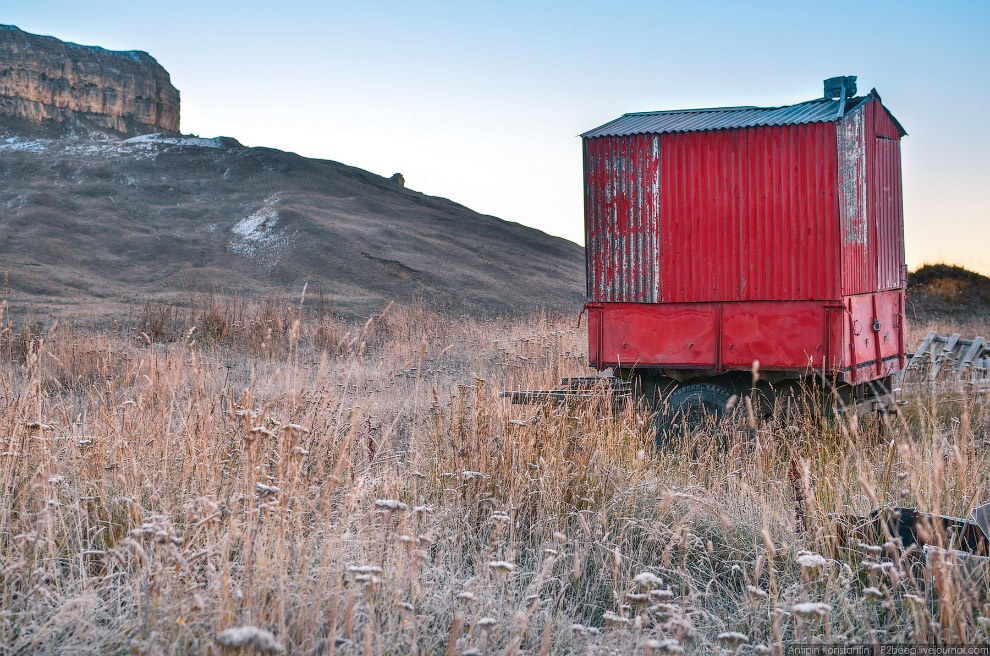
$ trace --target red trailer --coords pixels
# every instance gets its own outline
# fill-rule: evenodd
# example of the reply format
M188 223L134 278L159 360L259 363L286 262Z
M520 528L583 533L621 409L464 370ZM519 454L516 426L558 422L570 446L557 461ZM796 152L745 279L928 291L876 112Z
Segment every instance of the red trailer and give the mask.
M721 412L731 395L752 392L754 362L758 364L766 400L810 377L839 392L847 402L889 399L890 377L905 367L905 282L900 154L900 139L907 134L874 91L857 97L854 76L825 80L825 97L781 108L735 107L630 113L583 134L589 349L591 366L634 382L649 399L663 398L685 413Z

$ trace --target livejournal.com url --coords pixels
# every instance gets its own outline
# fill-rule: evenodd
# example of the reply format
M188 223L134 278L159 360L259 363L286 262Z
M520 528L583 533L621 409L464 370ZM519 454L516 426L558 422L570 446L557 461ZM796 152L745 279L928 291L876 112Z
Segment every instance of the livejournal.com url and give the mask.
M925 645L899 644L897 645L786 645L784 651L787 656L990 656L990 645L945 645L939 646Z

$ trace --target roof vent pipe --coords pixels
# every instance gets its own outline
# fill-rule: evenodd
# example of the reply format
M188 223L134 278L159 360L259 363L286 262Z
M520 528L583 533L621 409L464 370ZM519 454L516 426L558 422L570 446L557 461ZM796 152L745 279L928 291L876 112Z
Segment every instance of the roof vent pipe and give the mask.
M837 115L837 119L843 116L847 99L853 97L857 93L856 76L839 76L824 80L824 97L827 99L833 99L838 98L840 101Z
M824 98L831 99L841 98L843 94L848 98L855 96L857 92L857 86L856 84L857 76L839 76L824 80Z

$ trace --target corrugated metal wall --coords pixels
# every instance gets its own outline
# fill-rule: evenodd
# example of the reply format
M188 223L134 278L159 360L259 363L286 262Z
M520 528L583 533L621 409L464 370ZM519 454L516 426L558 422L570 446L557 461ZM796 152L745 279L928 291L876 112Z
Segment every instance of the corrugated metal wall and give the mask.
M835 154L835 126L832 122L811 124L669 134L661 135L661 281L663 302L779 300L810 300L834 298L838 292L837 168Z
M899 141L900 131L876 98L870 98L838 122L676 133L585 138L587 294L592 302L697 302L783 300L826 300L900 286L904 261Z
M875 218L877 229L877 289L884 290L901 287L902 268L904 264L903 225L903 213L900 152L900 131L878 101L871 101L867 110L872 116L873 148L869 167L870 211Z
M584 139L586 247L588 299L597 302L656 302L660 301L659 242L660 236L659 137L654 134Z
M838 144L840 187L840 210L842 229L842 291L844 295L860 294L900 287L902 267L904 263L899 129L876 99L871 98L848 114L838 123Z
M837 125L837 149L839 180L839 199L842 275L842 294L866 293L875 287L876 266L871 256L870 242L876 242L871 230L867 205L869 196L867 183L867 152L868 130L864 104L847 114Z

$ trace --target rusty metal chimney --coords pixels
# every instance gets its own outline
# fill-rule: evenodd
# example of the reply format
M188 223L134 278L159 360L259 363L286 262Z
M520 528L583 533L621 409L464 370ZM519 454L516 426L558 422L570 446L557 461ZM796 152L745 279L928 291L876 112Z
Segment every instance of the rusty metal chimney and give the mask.
M857 91L856 80L857 76L839 76L824 80L824 98L829 99L838 98L840 101L837 116L839 119L843 116L847 99L854 96Z

